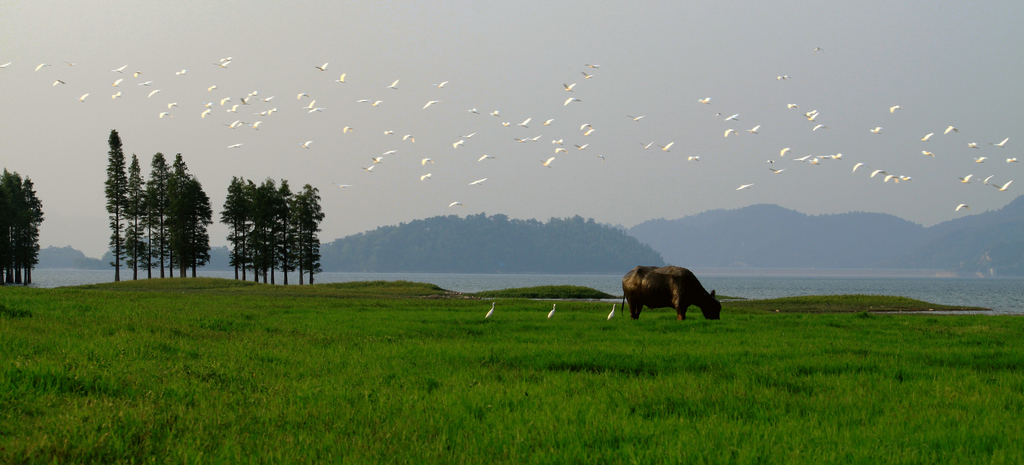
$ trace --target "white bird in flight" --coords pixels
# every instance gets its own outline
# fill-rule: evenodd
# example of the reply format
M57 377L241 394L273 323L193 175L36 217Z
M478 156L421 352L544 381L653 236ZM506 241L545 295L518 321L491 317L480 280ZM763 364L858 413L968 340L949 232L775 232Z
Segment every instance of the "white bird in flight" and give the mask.
M896 110L900 110L903 108L899 105L896 105L889 108L890 113L895 113Z
M731 121L733 120L738 121L739 114L734 114L724 119L724 121Z
M930 156L934 158L935 155L932 152L923 150L922 153L923 155Z
M122 92L119 91L111 96L112 99L121 98L122 96Z
M308 149L310 145L311 145L313 141L311 140L309 140L301 144L301 147Z
M754 185L752 184L745 184L740 186L735 190L741 190L748 189Z
M468 185L472 186L474 185L478 185L482 183L488 179L489 178L483 178L474 181L468 184Z
M1002 186L999 186L995 184L993 184L993 187L995 187L1000 191L1006 191L1006 190L1010 185L1013 181L1011 180L1007 182Z
M325 71L327 68L329 63L325 62L323 65L319 66L315 66L315 69L317 69L321 71Z
M399 82L399 80L395 80L393 83L386 87L388 88L397 90L397 86Z
M576 83L570 84L572 85L563 83L564 90L571 92Z
M756 125L756 126L752 128L747 130L747 132L749 132L753 134L758 134L757 130L758 131L761 125Z
M238 144L229 145L227 148L229 149L241 147L244 144L240 143L236 143Z
M877 134L881 134L880 133L883 128L881 127L875 127L874 129L870 129L870 132Z
M738 136L738 132L736 130L729 128L731 129L727 129L724 134L724 137L728 137L730 134L737 134Z
M420 176L420 180L423 181L427 179L430 179L432 175L431 173L427 173L427 174Z
M491 159L495 158L495 157L485 154L478 159L478 162L480 162L486 159Z
M958 211L962 209L969 209L969 206L966 204L960 204L956 206L955 211Z
M968 148L972 148L976 149L978 148L977 143L973 142L970 142L967 144Z
M935 133L929 133L921 138L921 141L925 141L927 142L934 134Z
M581 100L577 98L571 97L564 101L563 106L566 106L573 101L580 102Z
M555 159L555 157L551 157L544 161L542 161L542 165L546 167L550 167L550 165Z
M820 124L818 124L811 130L814 131L815 131L819 129L828 129L828 126Z
M423 107L423 109L425 109L432 105L441 102L438 100L429 100Z
M460 146L465 144L465 140L461 139L460 140L454 143L453 144L453 148L457 149Z
M1009 138L1007 137L1002 141L998 143L990 143L990 144L1001 148L1005 146L1006 142L1008 142Z
M78 98L78 99L80 102L84 102L84 100L89 94L90 93L85 93L85 94Z
M425 166L428 162L432 164L435 162L430 158L423 158L421 161L421 165Z
M786 153L791 151L792 150L788 147L781 149L780 153L780 157L784 157Z
M345 83L346 81L346 73L342 73L339 78L334 82Z
M113 72L115 72L122 73L123 71L127 66L127 65L122 66L122 67L111 70Z
M669 143L664 146L660 146L662 150L668 152L670 148L674 143L674 141Z
M520 127L528 128L527 124L531 121L532 118L528 118L522 122L517 124L517 126L522 126Z
M460 202L456 201L451 203L450 203L448 207L458 206L462 206L464 205Z
M957 179L960 179L961 183L970 183L970 180L973 175L974 174L968 174L968 175L964 177L960 177Z
M711 97L705 97L707 98L699 99L698 102L701 103L706 104L710 104L711 100Z
M949 126L948 126L944 132L944 134L947 134L951 132L958 132L958 129L951 125Z

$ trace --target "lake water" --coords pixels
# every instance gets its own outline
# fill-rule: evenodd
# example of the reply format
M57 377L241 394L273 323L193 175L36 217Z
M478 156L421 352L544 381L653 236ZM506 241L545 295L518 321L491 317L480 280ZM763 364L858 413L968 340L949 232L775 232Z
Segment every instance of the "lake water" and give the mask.
M865 294L904 296L938 304L973 306L993 309L991 313L1024 315L1024 278L957 278L887 277L739 276L702 275L697 274L708 291L715 289L719 294L754 299L807 295ZM483 274L419 273L351 273L327 272L316 275L316 283L382 280L404 280L431 283L452 291L467 292L547 285L577 285L590 287L615 295L621 295L621 275ZM109 282L113 280L113 272L109 270L96 271L78 270L33 270L34 287L56 287ZM209 277L233 278L233 272L207 271L198 274ZM297 282L296 276L289 276L290 282Z

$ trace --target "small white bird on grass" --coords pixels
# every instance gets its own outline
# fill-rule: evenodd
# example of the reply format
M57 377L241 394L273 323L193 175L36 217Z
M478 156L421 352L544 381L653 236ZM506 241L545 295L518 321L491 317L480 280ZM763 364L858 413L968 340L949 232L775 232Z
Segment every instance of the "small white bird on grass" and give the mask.
M492 302L492 306L485 316L485 320L486 318L490 318L493 314L495 310L495 307L496 303L494 302Z
M553 304L553 306L552 310L548 313L547 318L551 319L554 315L556 310L556 305L558 304Z
M607 320L611 320L615 315L615 311L616 307L617 304L613 304L613 307L607 317Z

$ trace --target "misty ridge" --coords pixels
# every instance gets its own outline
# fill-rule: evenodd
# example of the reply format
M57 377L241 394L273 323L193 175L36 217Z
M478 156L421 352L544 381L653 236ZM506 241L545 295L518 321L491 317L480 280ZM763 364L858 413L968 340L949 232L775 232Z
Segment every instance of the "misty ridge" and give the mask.
M629 234L658 250L669 264L691 267L739 268L777 268L922 269L946 270L968 275L1024 275L1024 198L1018 197L1002 209L963 217L927 227L888 214L855 212L839 214L809 215L775 205L760 204L732 210L714 210L674 220L654 219L626 229Z

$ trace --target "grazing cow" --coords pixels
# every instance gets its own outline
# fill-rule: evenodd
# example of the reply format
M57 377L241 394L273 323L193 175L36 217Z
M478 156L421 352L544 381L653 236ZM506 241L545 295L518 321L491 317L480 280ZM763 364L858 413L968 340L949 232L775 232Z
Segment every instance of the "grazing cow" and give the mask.
M646 266L638 266L625 275L622 282L624 307L628 302L631 319L638 319L644 306L651 308L674 308L677 313L677 320L684 320L686 311L690 305L698 306L706 319L720 319L721 304L715 298L715 290L708 293L691 271L685 268L673 266L660 267Z

